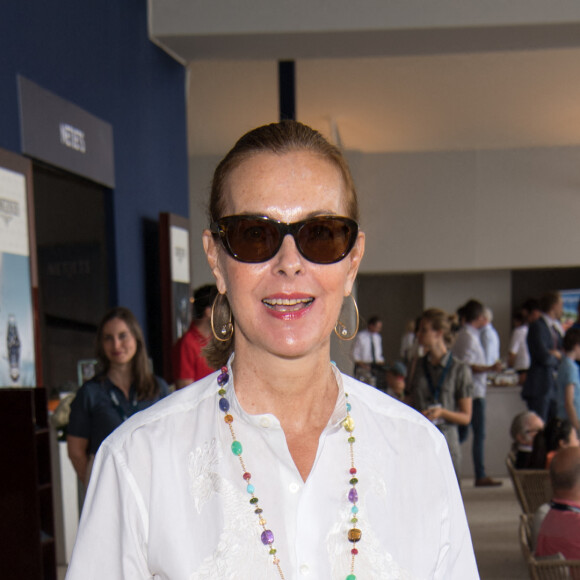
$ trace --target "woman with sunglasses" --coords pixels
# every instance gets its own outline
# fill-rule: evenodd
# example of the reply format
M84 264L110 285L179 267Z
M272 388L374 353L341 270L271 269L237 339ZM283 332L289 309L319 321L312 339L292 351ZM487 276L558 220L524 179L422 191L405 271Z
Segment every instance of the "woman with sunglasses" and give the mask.
M299 123L287 121L258 128L242 137L215 170L209 209L209 226L202 241L219 291L211 318L215 341L208 357L219 370L128 422L101 447L68 576L69 580L140 578L274 580L309 578L323 580L411 578L472 579L478 576L460 492L444 438L429 421L404 404L339 372L330 359L331 334L350 339L356 333L344 312L353 310L352 287L364 250L365 236L358 228L358 204L350 172L341 153L318 133Z

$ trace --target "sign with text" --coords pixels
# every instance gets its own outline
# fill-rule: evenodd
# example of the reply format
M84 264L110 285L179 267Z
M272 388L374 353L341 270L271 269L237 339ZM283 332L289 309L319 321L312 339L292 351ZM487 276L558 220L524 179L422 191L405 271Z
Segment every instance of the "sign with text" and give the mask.
M111 125L89 113L76 105L44 89L26 78L19 76L20 112L21 120L22 150L25 154L112 188L115 186L114 172L113 131Z
M26 179L24 174L0 166L0 387L14 387L19 386L32 387L36 385L35 354L30 268L28 217Z

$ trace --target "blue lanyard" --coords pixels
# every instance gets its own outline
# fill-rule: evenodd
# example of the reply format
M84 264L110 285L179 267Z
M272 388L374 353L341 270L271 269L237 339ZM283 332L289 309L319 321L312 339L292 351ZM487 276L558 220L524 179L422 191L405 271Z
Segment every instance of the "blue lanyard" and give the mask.
M555 502L551 502L550 505L552 509L555 509L561 511L569 511L577 513L580 513L580 508L571 505Z
M117 395L112 388L109 391L111 400L123 423L130 415L127 415L122 407ZM130 402L132 409L131 415L135 413L137 406L137 402L135 393L131 402Z
M449 354L447 362L440 376L436 388L433 384L433 382L428 366L428 353L423 359L423 365L424 371L430 390L433 395L435 403L439 403L440 394L441 388L445 379L447 373L451 365L452 357L451 353L447 353Z

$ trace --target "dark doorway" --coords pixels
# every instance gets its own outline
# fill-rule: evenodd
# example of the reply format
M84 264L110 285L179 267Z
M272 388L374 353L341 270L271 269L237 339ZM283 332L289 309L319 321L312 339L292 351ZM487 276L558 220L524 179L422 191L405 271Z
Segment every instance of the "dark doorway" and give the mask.
M39 310L44 384L52 397L58 392L74 390L79 383L78 372L78 361L94 358L94 340L98 323L110 304L110 278L108 254L111 237L108 232L110 221L110 190L97 184L45 165L35 164L33 170L34 195L39 282Z

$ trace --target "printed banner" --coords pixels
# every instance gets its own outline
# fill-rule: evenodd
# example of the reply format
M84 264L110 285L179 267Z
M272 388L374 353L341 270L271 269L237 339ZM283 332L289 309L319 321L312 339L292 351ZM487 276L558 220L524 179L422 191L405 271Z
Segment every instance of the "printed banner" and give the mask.
M24 175L0 167L0 387L12 387L16 386L33 387L36 381L35 366L34 337L31 290L26 182Z

